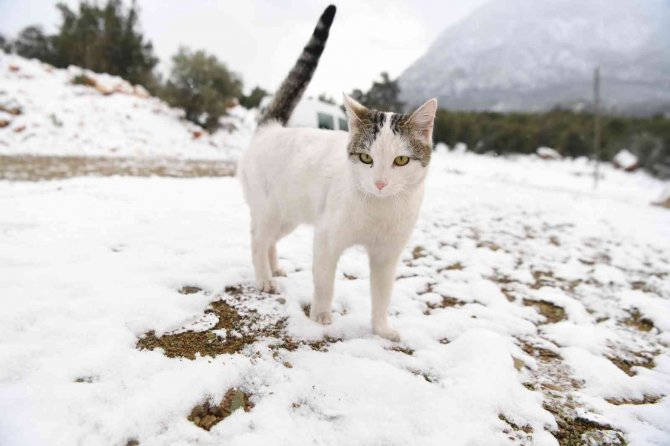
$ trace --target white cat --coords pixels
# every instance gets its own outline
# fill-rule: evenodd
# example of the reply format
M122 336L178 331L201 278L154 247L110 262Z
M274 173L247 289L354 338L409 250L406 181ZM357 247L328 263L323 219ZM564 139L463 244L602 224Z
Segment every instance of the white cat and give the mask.
M264 292L275 292L277 287L272 277L282 274L277 262L276 243L302 223L314 224L313 268L314 296L309 317L322 324L331 324L331 308L336 267L339 257L345 249L354 245L364 245L369 256L372 309L372 325L374 333L387 339L398 340L400 335L389 326L387 314L398 262L418 216L432 149L432 131L437 102L432 98L409 116L371 110L345 95L344 101L349 119L349 132L313 129L283 128L312 74L324 47L335 10L331 5L324 13L302 55L275 97L254 137L239 163L238 172L251 213L252 258L257 285Z

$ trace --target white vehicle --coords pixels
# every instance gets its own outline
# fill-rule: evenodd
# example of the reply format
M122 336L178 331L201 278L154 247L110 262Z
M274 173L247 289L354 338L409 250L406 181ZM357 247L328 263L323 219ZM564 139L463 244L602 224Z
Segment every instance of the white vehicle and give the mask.
M343 110L337 105L330 104L313 98L302 98L293 112L286 126L289 127L306 127L347 131L348 129L346 116ZM265 96L259 105L261 115L272 100L273 96Z

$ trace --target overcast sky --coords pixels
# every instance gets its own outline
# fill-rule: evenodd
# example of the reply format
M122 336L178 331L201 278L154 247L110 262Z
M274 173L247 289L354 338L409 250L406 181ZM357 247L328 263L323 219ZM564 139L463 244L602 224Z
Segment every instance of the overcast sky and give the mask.
M318 17L330 1L320 0L248 0L244 1L216 0L137 0L141 10L141 27L154 46L164 71L169 65L169 60L181 44L196 49L204 49L214 54L242 76L247 91L257 84L273 92L287 73L310 35ZM340 0L334 2L338 9L327 46L308 92L312 96L324 91L339 100L340 92L358 88L367 89L381 71L388 71L394 78L425 52L429 45L445 27L460 19L488 0ZM53 32L60 18L53 0L0 0L0 32L11 38L29 24L41 24L48 31ZM63 0L76 7L78 0Z

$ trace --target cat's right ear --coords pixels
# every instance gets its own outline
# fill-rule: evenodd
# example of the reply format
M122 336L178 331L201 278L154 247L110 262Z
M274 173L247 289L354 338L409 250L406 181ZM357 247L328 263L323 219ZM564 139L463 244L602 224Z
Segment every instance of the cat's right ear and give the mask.
M368 111L368 109L357 101L352 98L345 93L343 93L343 100L346 111L349 121L349 128L357 128L360 123L362 122Z

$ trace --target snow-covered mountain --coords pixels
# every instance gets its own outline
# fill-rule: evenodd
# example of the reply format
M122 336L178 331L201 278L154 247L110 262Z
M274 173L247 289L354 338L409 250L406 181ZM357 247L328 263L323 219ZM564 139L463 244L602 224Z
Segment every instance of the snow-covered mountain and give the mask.
M541 110L558 105L575 106L591 101L593 70L598 64L601 68L603 101L605 106L627 112L651 112L670 109L670 0L492 0L458 23L442 32L426 53L399 77L403 100L412 106L437 95L442 106L454 109L479 110Z

